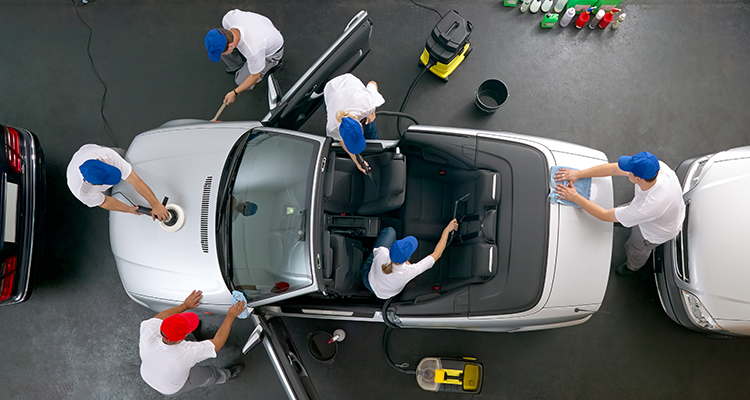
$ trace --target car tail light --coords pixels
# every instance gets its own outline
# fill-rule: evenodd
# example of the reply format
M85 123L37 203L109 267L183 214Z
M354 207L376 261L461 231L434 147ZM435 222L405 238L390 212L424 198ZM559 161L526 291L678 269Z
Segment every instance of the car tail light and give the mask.
M6 159L12 168L17 172L22 172L22 167L23 161L20 149L20 139L18 131L13 128L6 127L4 138L5 142L5 153Z
M13 255L5 260L0 267L0 301L3 301L9 298L11 294L16 275L17 256Z

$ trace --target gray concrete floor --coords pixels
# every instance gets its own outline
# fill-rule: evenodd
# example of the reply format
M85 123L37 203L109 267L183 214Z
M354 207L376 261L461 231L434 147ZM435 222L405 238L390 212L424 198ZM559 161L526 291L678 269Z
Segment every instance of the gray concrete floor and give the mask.
M145 399L162 397L140 380L137 342L139 322L155 314L131 301L123 291L109 247L107 212L87 209L68 193L63 172L73 152L85 142L126 147L135 135L174 118L211 118L233 84L221 65L208 61L202 38L230 8L250 9L270 17L286 38L285 67L277 76L287 89L335 39L353 14L366 7L374 23L371 54L355 72L361 79L378 81L387 103L382 109L397 110L411 80L419 72L416 61L437 15L403 0L365 1L285 1L97 0L76 10L92 28L91 55L108 89L104 110L117 143L106 136L99 112L103 87L92 73L86 50L88 33L69 0L5 0L1 6L0 122L28 128L39 136L47 156L49 195L45 257L33 298L20 305L0 308L0 399ZM443 12L455 8L475 25L472 56L444 83L428 74L417 87L407 110L425 124L504 130L559 139L601 149L610 159L648 149L673 167L689 156L750 144L750 67L750 1L662 0L624 1L628 18L619 30L540 29L541 16L503 7L500 1L423 1ZM710 340L676 325L662 312L651 274L642 273L631 279L612 275L602 309L584 325L557 330L512 334L411 330L395 332L391 337L393 359L413 363L426 356L476 356L486 365L486 381L480 399L750 398L747 361L750 345L748 340ZM381 325L286 319L286 323L301 350L308 332L343 327L349 333L334 364L323 365L302 354L322 399L460 398L420 391L413 377L400 374L386 366L380 350ZM241 376L225 385L193 391L181 398L283 398L283 391L263 350L242 357L239 350L250 330L249 323L238 321L215 366L241 360L249 367ZM472 105L474 89L487 77L506 81L511 97L494 116L481 116ZM222 120L255 120L267 112L265 83L224 110ZM625 229L615 228L612 267L624 261ZM615 200L622 203L632 198L632 186L625 179L615 179ZM321 110L301 129L322 134L324 117ZM217 328L222 318L206 317L206 331Z

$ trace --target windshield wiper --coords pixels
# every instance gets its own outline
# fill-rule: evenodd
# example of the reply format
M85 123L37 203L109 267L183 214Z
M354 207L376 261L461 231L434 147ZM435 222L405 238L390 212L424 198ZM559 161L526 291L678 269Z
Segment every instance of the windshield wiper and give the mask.
M307 214L307 210L301 210L300 213L302 219L298 233L299 235L299 241L305 241L306 235L306 226Z

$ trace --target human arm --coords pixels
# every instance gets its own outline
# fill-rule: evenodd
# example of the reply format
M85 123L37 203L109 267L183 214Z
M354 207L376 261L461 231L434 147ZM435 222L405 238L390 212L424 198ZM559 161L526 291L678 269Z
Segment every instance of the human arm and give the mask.
M627 176L628 173L620 169L617 163L608 163L581 170L573 170L565 168L562 168L557 171L554 176L555 181L568 181L575 183L578 179L595 177L618 176Z
M197 307L199 305L202 298L202 291L198 290L193 290L190 295L189 294L182 304L163 311L156 315L155 318L163 320L175 314L178 314Z
M376 117L375 112L375 110L373 110L373 112L369 115L366 118L365 124L369 124L372 122L373 122ZM368 87L369 85L373 85L375 89L376 92L379 92L377 83L374 81L369 81L368 83Z
M365 167L369 168L369 164L365 161L363 159L364 165L364 166L360 165L355 154L352 154L346 147L343 141L343 140L340 142L342 147L347 153L353 161L357 167L363 174L367 174L367 171Z
M561 199L573 202L581 207L582 209L598 219L607 222L620 222L616 219L615 212L615 208L607 210L595 203L578 194L572 182L569 182L567 186L559 184L555 187L555 192Z
M245 79L243 83L236 88L226 94L224 100L224 104L230 104L234 102L238 94L250 88L257 83L260 79L260 72L255 74L251 74Z
M114 198L105 195L105 199L103 203L99 205L100 207L110 211L115 211L131 213L138 215L141 215L136 212L138 206L129 206Z
M433 252L430 256L431 256L436 263L441 256L447 245L447 242L450 232L454 231L458 229L458 223L456 219L453 219L446 227L443 231L440 239Z
M216 353L225 345L233 322L235 318L245 311L246 305L245 301L240 301L231 306L222 324L213 338L209 340L214 344Z
M131 184L142 197L145 198L152 208L152 219L158 219L161 221L166 221L169 217L169 213L164 205L159 202L150 187L133 171L131 172L125 181Z

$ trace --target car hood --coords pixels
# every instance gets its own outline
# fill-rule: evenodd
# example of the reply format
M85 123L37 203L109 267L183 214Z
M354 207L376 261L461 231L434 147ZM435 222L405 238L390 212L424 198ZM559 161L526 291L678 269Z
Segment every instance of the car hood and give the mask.
M579 305L592 307L584 308L588 311L596 311L604 296L608 280L611 260L613 229L612 223L601 221L579 208L551 203L550 224L550 258L554 257L554 278L552 291L545 307L561 307ZM579 146L551 140L548 144L562 151L552 150L556 165L579 169L583 169L609 162L602 152ZM606 209L613 208L613 189L611 177L592 178L591 201Z
M703 176L698 186L686 194L686 201L690 202L688 220L688 261L691 279L690 287L701 300L714 318L741 319L750 320L750 292L747 287L747 283L750 279L750 264L746 261L750 253L748 246L750 239L750 214L747 210L746 202L750 194L750 158L742 158L715 162Z
M112 249L124 287L131 293L162 299L181 301L192 290L203 290L203 303L230 304L229 293L219 268L215 239L215 217L218 186L225 161L232 146L240 136L258 123L233 124L202 124L146 132L135 138L126 156L133 168L159 199L169 196L169 203L179 205L185 212L185 225L177 232L168 232L149 217L110 211L110 236ZM127 203L122 194L139 205L149 205L130 184L122 182L112 188L112 197Z

